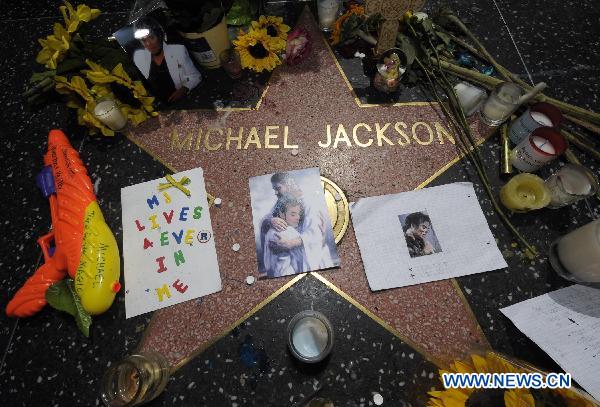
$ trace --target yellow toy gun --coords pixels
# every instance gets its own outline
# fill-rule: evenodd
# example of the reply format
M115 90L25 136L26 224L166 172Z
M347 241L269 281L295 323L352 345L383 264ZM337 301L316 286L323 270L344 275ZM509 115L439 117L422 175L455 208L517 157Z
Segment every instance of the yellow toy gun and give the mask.
M120 260L118 247L113 234L106 223L97 202L91 181L77 151L71 145L65 134L59 130L51 130L48 139L48 151L44 157L45 167L36 178L36 183L49 200L52 224L52 231L38 239L44 256L44 263L25 283L17 292L7 306L6 311L8 316L27 317L39 312L46 304L46 292L50 286L68 276L74 280L75 290L80 298L82 307L91 315L103 313L112 305L115 295L120 289Z

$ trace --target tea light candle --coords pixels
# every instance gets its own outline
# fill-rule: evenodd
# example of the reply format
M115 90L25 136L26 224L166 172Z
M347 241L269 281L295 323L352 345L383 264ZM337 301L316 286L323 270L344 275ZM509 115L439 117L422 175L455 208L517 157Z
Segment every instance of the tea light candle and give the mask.
M506 208L514 212L525 212L542 208L548 205L550 201L550 192L541 178L535 175L526 173L517 175L510 180L500 191L500 197L501 201Z
M539 149L544 152L548 154L553 155L555 154L555 150L554 148L547 139L537 136L533 136L531 142Z
M94 109L94 116L101 122L112 130L117 131L121 130L127 125L127 118L123 114L113 99L109 98L103 98L98 101Z
M518 144L513 151L511 155L511 161L513 166L518 169L525 172L532 172L537 170L544 165L555 159L566 150L567 144L563 136L552 128L546 127L540 127L535 129L532 133Z
M517 119L511 124L509 132L511 141L515 144L519 144L522 140L526 138L536 129L540 127L553 127L558 128L562 120L562 115L559 109L552 105L547 103L537 103L529 108Z
M552 245L550 256L550 260L553 267L560 275L572 281L581 282L600 283L600 218L579 228L562 237Z
M553 125L552 121L549 117L542 113L538 112L531 112L531 117L538 123L544 126L548 127L552 127Z
M322 314L316 311L304 311L295 315L288 326L288 345L292 354L298 359L307 363L314 363L322 361L331 351L333 344L333 330L331 325L327 318Z

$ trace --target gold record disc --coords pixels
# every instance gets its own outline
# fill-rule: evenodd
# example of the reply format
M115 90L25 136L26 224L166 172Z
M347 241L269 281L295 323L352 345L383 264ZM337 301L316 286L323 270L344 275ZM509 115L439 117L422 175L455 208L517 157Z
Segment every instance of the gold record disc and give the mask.
M340 188L332 181L325 177L321 176L321 183L324 189L326 203L329 215L331 219L334 237L337 245L340 242L346 231L349 223L349 206L347 198Z

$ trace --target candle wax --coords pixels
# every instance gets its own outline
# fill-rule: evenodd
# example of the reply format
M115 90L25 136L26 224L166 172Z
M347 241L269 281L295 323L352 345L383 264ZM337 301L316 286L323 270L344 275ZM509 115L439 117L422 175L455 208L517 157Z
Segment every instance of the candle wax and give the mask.
M500 191L500 198L504 206L513 211L518 212L522 212L530 210L544 208L550 201L550 193L543 180L537 176L532 174L519 174L511 179Z
M551 127L553 126L553 124L549 117L542 113L533 111L535 112L531 112L531 117L538 123L544 126Z
M560 239L557 248L558 256L562 265L577 278L583 281L592 282L600 282L600 220L596 220L566 235Z
M551 145L550 141L542 137L537 136L533 136L532 139L533 144L537 147L542 151L546 153L551 155L555 155L556 151L552 144Z
M292 337L292 343L297 352L305 357L312 358L316 357L324 351L327 345L329 339L329 335L326 326L319 319L311 317L305 317L296 323L293 330Z

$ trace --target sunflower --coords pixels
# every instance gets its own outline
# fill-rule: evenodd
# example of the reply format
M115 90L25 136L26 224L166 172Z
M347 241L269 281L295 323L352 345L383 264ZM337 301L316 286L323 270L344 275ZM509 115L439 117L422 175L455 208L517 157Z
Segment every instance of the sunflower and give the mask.
M258 20L251 23L253 30L260 30L264 29L273 40L272 42L273 46L273 51L278 52L283 51L286 47L286 43L289 30L290 32L290 27L283 23L283 18L279 17L261 15Z
M352 16L364 16L365 12L364 6L359 6L355 4L351 4L349 10L337 19L335 23L332 32L331 39L333 45L337 45L341 40L343 27L345 22Z
M427 407L463 407L467 405L480 406L535 407L536 403L533 394L527 389L511 389L507 390L497 389L486 389L464 388L454 389L450 388L445 390L429 392L430 398ZM482 355L472 353L470 360L456 361L451 364L448 371L440 370L440 379L444 373L529 373L537 371L531 367L514 363L494 352L488 352ZM590 407L594 405L574 391L566 389L552 390L552 396L557 396L561 398L565 406L572 407Z
M276 66L281 64L281 60L276 53L275 49L277 49L278 45L273 38L268 35L266 29L255 30L253 29L246 33L241 30L237 39L232 42L240 55L241 63L244 68L249 68L257 72L262 72L263 70L272 71Z

